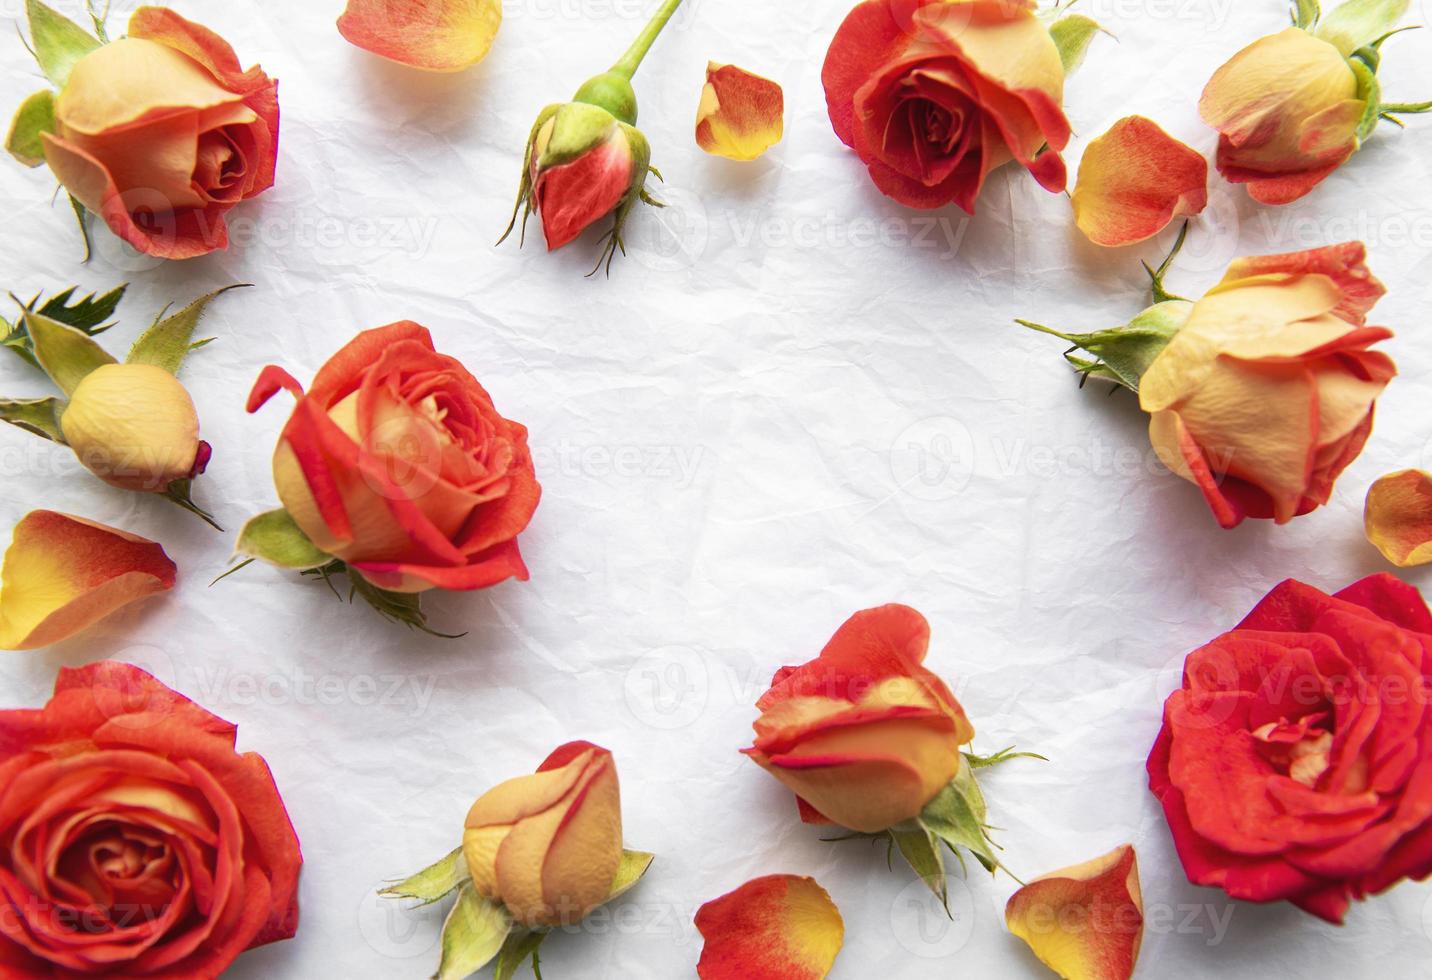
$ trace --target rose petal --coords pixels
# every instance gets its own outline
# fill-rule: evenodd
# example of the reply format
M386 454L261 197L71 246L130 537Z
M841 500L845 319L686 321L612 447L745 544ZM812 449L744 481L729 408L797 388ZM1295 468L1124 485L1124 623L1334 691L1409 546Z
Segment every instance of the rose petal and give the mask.
M743 161L756 159L782 138L784 104L782 87L777 83L732 65L720 65L713 62L708 64L705 88L702 92L696 123L696 141L703 150L712 154Z
M1152 121L1140 116L1131 116L1117 122L1109 131L1089 144L1081 162L1072 201L1078 226L1095 244L1112 247L1131 244L1152 238L1179 216L1199 214L1208 204L1208 164L1200 154L1172 137Z
M1365 530L1367 538L1390 562L1400 567L1412 567L1432 562L1432 475L1420 470L1409 469L1380 477L1368 490L1365 509Z
M502 6L498 0L349 0L347 8L337 22L338 30L350 43L395 62L424 70L455 73L474 64L486 56L498 32L502 18Z
M811 878L788 875L773 875L752 880L731 893L703 905L694 920L706 943L696 970L703 980L820 980L828 975L843 943L844 923L829 894Z
M1013 894L1006 907L1006 923L1012 933L1027 942L1038 958L1066 980L1127 980L1135 970L1143 933L1143 909L1135 853L1131 845L1122 845L1103 857L1040 877Z
M32 512L17 525L0 574L0 649L22 650L48 646L81 631L117 609L144 596L172 589L177 569L157 543L84 519L44 510Z

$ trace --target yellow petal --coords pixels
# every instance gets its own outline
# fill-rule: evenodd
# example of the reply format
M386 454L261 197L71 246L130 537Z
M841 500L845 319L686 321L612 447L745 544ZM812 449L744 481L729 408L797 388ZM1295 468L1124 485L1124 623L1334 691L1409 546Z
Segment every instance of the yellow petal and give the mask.
M454 72L462 70L482 60L489 51L501 25L502 7L500 0L349 0L347 8L338 21L338 30L350 43L395 62L434 72Z
M1374 482L1367 495L1365 509L1365 529L1367 538L1390 562L1400 567L1413 567L1432 562L1432 475L1422 470L1408 469L1383 476Z
M706 80L697 114L696 141L703 150L712 154L744 161L756 159L783 137L783 91L779 84L735 66L712 63L708 64Z
M92 136L126 127L140 120L153 120L178 112L208 109L242 101L236 94L224 88L195 60L167 45L145 39L124 38L94 50L78 62L56 102L56 116L62 135L82 134Z
M752 880L730 893L703 905L694 920L705 941L697 971L701 980L821 980L828 975L843 944L844 926L840 913L828 894L812 878L789 875L774 875Z
M1124 844L1103 857L1044 876L1019 889L1006 905L1006 923L1012 933L1025 941L1041 961L1066 980L1126 980L1134 974L1143 933L1143 909L1134 848Z
M81 631L117 609L140 598L173 588L177 569L157 543L81 518L43 510L30 513L17 525L0 574L0 649L19 650L49 646Z

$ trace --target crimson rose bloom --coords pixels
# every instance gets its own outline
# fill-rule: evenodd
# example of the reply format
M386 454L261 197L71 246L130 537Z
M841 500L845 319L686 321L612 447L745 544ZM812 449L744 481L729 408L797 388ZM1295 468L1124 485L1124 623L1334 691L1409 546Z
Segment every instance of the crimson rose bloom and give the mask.
M299 845L269 770L260 756L234 752L236 729L129 664L105 662L78 669L61 669L52 700L43 709L0 711L0 977L60 980L97 976L192 980L217 977L244 950L294 936L297 925L296 887L301 863Z
M1332 597L1294 580L1278 585L1237 628L1188 656L1183 685L1165 704L1163 729L1147 762L1151 789L1162 803L1184 868L1193 884L1222 887L1234 898L1262 902L1284 900L1333 923L1341 923L1351 901L1383 891L1404 878L1422 879L1432 873L1432 722L1427 709L1432 651L1432 618L1418 590L1382 573L1363 580Z

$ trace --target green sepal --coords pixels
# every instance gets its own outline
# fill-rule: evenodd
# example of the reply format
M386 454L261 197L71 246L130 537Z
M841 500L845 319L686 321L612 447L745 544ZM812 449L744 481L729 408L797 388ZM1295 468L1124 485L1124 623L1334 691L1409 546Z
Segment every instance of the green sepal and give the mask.
M101 46L101 41L78 25L39 0L27 0L27 12L30 28L33 54L47 78L58 88L64 87L75 64L86 55Z
M187 354L211 342L210 340L192 341L193 334L209 303L217 297L230 290L243 287L248 284L236 284L216 290L198 299L178 313L166 317L167 308L159 314L154 323L138 338L126 358L126 363L152 365L177 375Z
M470 881L459 885L458 898L446 920L441 935L441 962L434 980L462 980L483 967L497 957L514 928L513 920L503 907L479 895Z
M42 165L45 161L42 133L54 133L55 122L54 93L46 88L31 95L22 103L13 119L5 141L5 148L14 158L26 166L33 168Z
M636 886L645 875L655 859L655 854L624 849L617 873L613 881L610 893L603 904L612 902Z
M88 263L92 257L93 249L90 224L91 215L80 200L72 194L68 195L72 210L81 233L84 249L83 263Z
M1318 23L1313 35L1335 46L1345 57L1391 32L1409 9L1411 0L1345 0Z
M236 554L256 559L279 567L303 571L330 564L334 561L333 557L317 548L296 523L287 510L280 508L257 515L249 520L240 532L235 550Z
M640 200L659 207L663 205L647 196L645 189L647 174L655 169L650 166L651 153L649 143L641 132L633 126L619 122L619 127L628 140L633 159L632 178L627 191L613 212L613 226L607 234L603 251L596 264L588 275L593 275L605 266L606 275L610 276L611 266L617 252L626 255L623 231L631 211Z
M395 883L379 891L379 895L385 897L415 899L422 906L431 904L445 897L470 880L470 873L461 846L429 866L404 880Z
M498 246L507 239L518 224L518 214L521 210L521 227L519 233L519 248L525 243L525 228L533 210L531 199L533 185L531 167L534 148L539 133L548 120L552 118L561 107L560 103L547 106L542 109L530 131L525 150L518 195L510 222L497 242Z
M939 899L948 912L948 887L940 841L930 830L917 821L912 821L890 829L888 834L895 847L924 882Z
M55 397L23 400L0 400L0 420L62 445L66 444L59 421L68 403Z
M81 381L98 367L116 363L114 358L106 352L82 329L69 326L43 314L26 310L22 315L22 323L29 338L30 348L38 364L67 396L72 395Z
M29 303L21 303L22 310L36 312L64 325L75 328L92 337L110 329L114 324L108 321L124 296L127 286L122 285L102 295L90 294L72 304L71 300L78 287L71 287L40 304L40 295L36 295ZM22 319L15 324L5 324L10 330L0 341L0 346L4 346L35 367L41 366L33 353L31 339Z
M211 514L197 505L192 498L192 480L187 478L171 482L160 495L203 520L213 528L222 533L224 529Z
M1361 146L1374 131L1383 113L1381 98L1381 86L1376 73L1377 67L1376 52L1369 49L1361 49L1355 56L1347 59L1357 81L1357 98L1364 102L1365 108L1356 130L1357 145Z
M969 851L991 874L1001 866L994 852L994 845L988 834L986 802L974 776L974 766L963 765L955 778L927 805L918 818L918 822L932 835L942 841L957 853L962 849Z
M1092 40L1102 29L1098 22L1083 14L1068 14L1055 21L1048 30L1058 49L1065 73L1072 74L1082 65Z
M526 960L531 959L533 972L537 980L541 980L540 963L540 946L550 933L543 930L515 931L509 934L498 955L494 973L494 980L511 980Z
M1010 746L990 756L982 756L969 752L963 752L962 755L972 768L977 769L994 767L1011 760L1025 758L1048 762L1048 758L1037 753L1016 751L1014 747Z
M1082 334L1067 333L1025 320L1015 321L1026 327L1061 338L1073 345L1065 358L1085 376L1113 381L1134 392L1138 391L1139 381L1155 358L1160 354L1187 320L1192 304L1185 300L1171 300L1148 308L1124 326ZM1094 362L1073 355L1074 349L1082 349L1095 356Z
M381 589L350 568L342 560L330 559L326 564L302 570L301 575L321 577L339 598L343 598L332 580L341 573L347 576L349 585L347 600L350 604L357 598L361 598L384 618L434 636L446 639L458 639L467 634L448 634L437 631L428 626L426 617L421 608L421 596L417 593L404 593Z
M1294 26L1304 30L1311 31L1317 24L1321 16L1320 0L1294 0L1292 15Z

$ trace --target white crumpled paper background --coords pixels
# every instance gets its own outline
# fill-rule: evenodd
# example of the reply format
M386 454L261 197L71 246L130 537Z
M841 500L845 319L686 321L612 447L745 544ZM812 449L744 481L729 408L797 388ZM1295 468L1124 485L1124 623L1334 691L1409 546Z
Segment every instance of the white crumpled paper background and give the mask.
M984 780L1008 866L1027 878L1133 842L1139 855L1148 915L1143 977L1424 976L1432 950L1432 889L1411 883L1356 907L1341 930L1285 906L1241 905L1185 881L1143 766L1185 654L1236 622L1276 582L1292 575L1331 591L1387 566L1361 535L1363 494L1380 473L1432 463L1427 312L1432 294L1432 119L1382 127L1350 165L1297 205L1265 210L1219 180L1169 286L1196 295L1235 257L1363 238L1389 294L1373 318L1398 332L1385 347L1402 369L1379 406L1375 435L1326 508L1282 528L1260 521L1220 531L1194 488L1157 467L1133 399L1077 387L1057 341L1015 327L1016 315L1079 330L1123 323L1147 302L1139 259L1159 260L1173 236L1118 252L1093 248L1074 230L1069 205L1015 169L995 175L973 220L954 209L914 213L882 197L829 128L819 66L846 6L687 0L636 80L668 210L638 212L611 278L582 278L597 258L595 235L548 256L534 224L525 247L495 245L516 191L523 142L535 113L614 61L655 5L648 0L512 0L491 57L466 74L433 77L386 63L345 43L334 28L339 0L175 0L178 11L211 27L280 80L283 123L277 188L234 212L232 250L168 266L125 251L104 231L86 267L75 227L47 172L0 165L6 219L4 288L17 294L133 283L108 344L122 351L161 307L236 281L255 285L217 300L202 332L217 338L184 368L215 457L196 494L232 532L221 536L168 504L104 488L65 452L11 427L0 433L0 531L41 505L85 515L161 540L182 568L177 591L120 613L65 645L0 660L5 706L43 704L59 667L109 657L133 661L240 726L240 745L270 761L306 853L299 937L241 957L232 977L426 977L435 969L440 908L408 913L373 896L384 880L416 870L456 845L471 800L498 781L533 769L557 743L586 737L617 753L629 845L660 854L648 878L612 915L543 948L548 979L692 977L702 944L691 919L699 905L762 873L814 874L842 908L848 936L832 977L1036 978L1049 975L1002 923L1013 880L976 873L953 885L950 920L909 871L862 842L831 844L797 821L791 795L736 752L748 742L754 701L779 665L809 660L850 612L894 600L917 606L934 625L930 666L952 682L989 752L1013 743L1052 759L1011 763ZM502 412L530 426L545 498L522 542L532 581L426 600L434 627L468 634L458 641L427 638L337 601L322 585L256 565L213 587L244 518L276 503L267 460L287 412L284 398L250 418L243 399L262 365L279 362L304 381L356 331L406 317L423 323L488 386ZM1108 25L1068 90L1071 172L1086 141L1136 111L1211 154L1195 103L1207 77L1242 45L1287 24L1281 0L1085 0L1080 7ZM737 63L785 85L786 139L762 160L744 166L701 154L691 132L707 59ZM1432 36L1419 31L1388 42L1382 76L1390 100L1432 98ZM13 34L0 62L7 106L43 84ZM39 396L44 380L17 360L0 361L0 392ZM1410 23L1432 19L1430 0L1414 0ZM20 0L0 0L9 21L21 19Z

